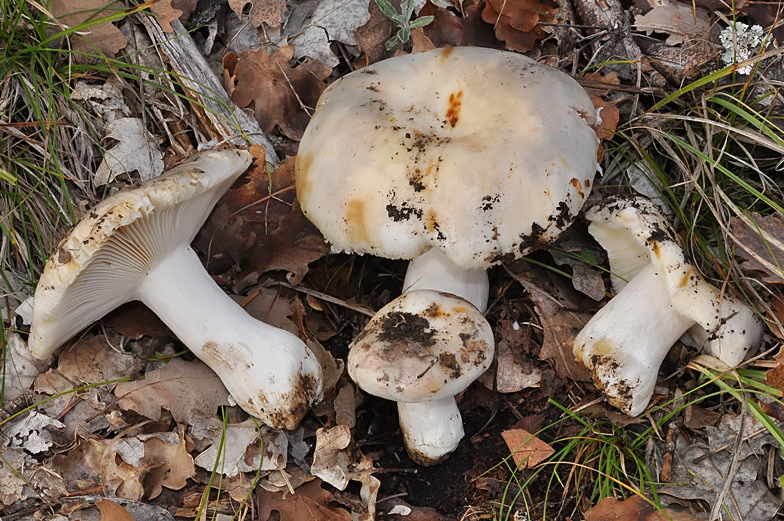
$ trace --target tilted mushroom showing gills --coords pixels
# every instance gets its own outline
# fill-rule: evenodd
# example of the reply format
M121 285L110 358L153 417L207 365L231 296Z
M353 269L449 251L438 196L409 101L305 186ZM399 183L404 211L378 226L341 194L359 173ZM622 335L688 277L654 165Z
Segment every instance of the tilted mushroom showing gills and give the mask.
M610 403L633 417L644 411L653 393L659 367L673 344L690 328L697 329L706 340L705 351L733 367L757 351L762 339L762 324L750 307L726 292L722 293L705 282L693 264L687 259L666 218L655 204L643 197L614 197L588 210L585 215L591 222L588 230L608 252L616 296L593 317L575 339L574 352L576 358L592 372L595 384L603 389Z
M125 302L139 300L155 312L190 350L216 372L240 407L272 427L294 429L313 402L322 397L322 367L303 342L294 335L255 320L217 286L189 245L220 197L247 168L253 159L247 151L204 151L159 177L105 199L87 214L60 243L48 261L36 289L29 346L35 357L45 358L76 333Z
M306 216L320 229L335 251L366 253L389 258L413 259L429 251L428 255L411 263L406 283L407 289L432 289L463 296L483 312L488 302L487 267L519 257L553 240L571 223L590 191L596 169L598 140L590 125L596 121L594 105L580 85L565 73L515 53L472 47L439 49L388 59L342 77L325 90L301 141L296 162L296 194Z
M464 434L461 416L454 396L463 391L491 365L493 359L494 345L492 330L482 314L472 305L463 299L448 294L427 290L408 291L384 307L374 316L350 348L347 365L350 376L365 391L376 396L398 402L399 421L407 450L412 459L422 465L433 465L447 457L458 445Z

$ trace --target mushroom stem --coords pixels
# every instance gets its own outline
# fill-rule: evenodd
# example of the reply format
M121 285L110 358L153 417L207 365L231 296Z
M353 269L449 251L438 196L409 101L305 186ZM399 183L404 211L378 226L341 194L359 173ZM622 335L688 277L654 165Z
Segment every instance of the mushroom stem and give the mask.
M454 397L450 396L446 398L431 401L415 403L398 402L399 423L404 436L406 449L412 460L421 465L426 466L435 465L444 459L455 450L464 435L464 431L461 416Z
M188 246L175 250L148 272L139 285L135 297L149 307L191 351L217 373L238 404L245 410L275 428L294 429L313 401L322 397L320 364L304 343L294 335L254 319L218 287L203 267L196 253Z
M406 273L403 292L426 289L449 293L461 297L473 304L480 312L484 313L487 307L489 292L488 276L486 270L470 270L461 268L451 262L447 256L438 248L431 248L429 251L411 260Z
M592 372L594 383L606 393L608 402L631 416L636 416L643 412L653 394L659 367L673 344L696 322L675 310L665 287L652 263L638 273L618 294L593 317L575 339L574 352L576 358Z

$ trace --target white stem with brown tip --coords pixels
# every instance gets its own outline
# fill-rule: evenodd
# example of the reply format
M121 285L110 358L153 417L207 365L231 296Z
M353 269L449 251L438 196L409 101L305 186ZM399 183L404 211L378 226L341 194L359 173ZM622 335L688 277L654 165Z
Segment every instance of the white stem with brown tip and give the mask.
M435 465L444 459L457 448L459 442L464 435L462 419L453 395L443 399L416 403L410 403L398 402L399 423L404 436L405 445L410 457L417 463L424 466Z
M248 412L275 428L294 429L313 401L321 397L321 365L303 342L290 333L254 319L218 287L203 267L196 253L188 246L174 251L146 274L134 295L152 310L190 350L216 372L239 405Z
M594 383L605 391L609 403L634 417L642 413L652 397L660 366L672 346L695 322L674 309L664 285L652 264L641 271L606 305L591 319L577 336L574 343L574 354L578 361L592 372Z

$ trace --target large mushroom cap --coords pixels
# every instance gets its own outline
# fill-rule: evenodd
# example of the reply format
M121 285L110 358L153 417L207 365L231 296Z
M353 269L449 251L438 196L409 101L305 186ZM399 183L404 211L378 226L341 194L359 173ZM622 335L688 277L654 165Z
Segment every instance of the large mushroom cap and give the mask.
M171 251L192 241L218 199L250 165L253 157L245 150L207 150L171 170L164 176L147 181L137 188L124 191L104 200L91 210L62 240L46 265L35 292L31 334L29 344L31 352L38 358L45 358L76 333L118 306L130 300L144 274ZM155 214L156 220L143 219Z
M489 49L465 47L440 49L389 59L348 75L333 83L323 94L298 149L296 182L298 197L304 211L337 250L378 255L393 258L413 258L436 246L463 269L484 269L506 258L522 256L534 247L552 241L573 219L590 191L596 168L597 137L591 128L595 112L591 100L577 82L559 70L539 64L522 55Z
M414 403L432 401L454 396L465 389L489 367L493 359L494 343L492 331L484 316L470 303L453 295L427 290L408 292L381 309L352 344L347 363L350 375L362 389L371 394L394 401Z

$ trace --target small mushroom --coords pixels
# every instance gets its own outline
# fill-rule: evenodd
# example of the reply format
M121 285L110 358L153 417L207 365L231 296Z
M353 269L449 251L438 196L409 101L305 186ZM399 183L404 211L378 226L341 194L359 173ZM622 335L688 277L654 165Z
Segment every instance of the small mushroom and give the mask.
M45 358L76 333L125 302L139 300L157 314L190 350L217 373L240 406L272 427L294 429L309 407L322 393L321 366L305 344L296 336L254 319L217 286L189 245L220 197L247 168L253 159L247 151L204 151L159 177L105 199L85 215L60 243L46 264L35 293L29 348L36 357Z
M592 371L594 383L606 393L608 402L633 417L643 412L653 394L659 367L675 341L691 328L697 329L706 340L705 351L734 367L756 351L761 343L763 328L753 309L727 292L721 293L706 282L686 256L666 218L655 204L643 197L613 197L587 211L586 216L591 222L588 230L607 251L616 296L589 321L575 339L574 354L579 362Z
M414 461L422 465L435 465L454 451L464 434L462 422L455 398L490 366L494 352L493 333L483 315L472 305L463 299L448 294L427 290L408 292L381 309L352 344L348 358L348 373L363 390L376 396L398 402L399 421L408 453Z
M325 89L300 144L296 162L296 194L306 216L318 227L336 251L366 253L394 259L413 259L404 283L407 289L432 289L462 296L483 312L488 304L487 268L521 256L555 239L572 221L590 192L597 165L598 140L591 126L595 121L595 110L587 93L569 75L519 54L475 47L450 47L388 59L342 77Z

